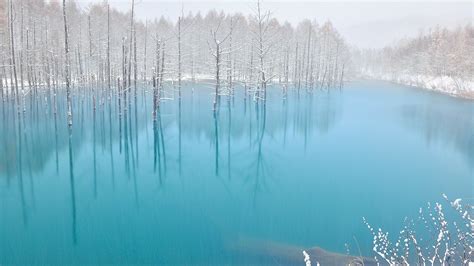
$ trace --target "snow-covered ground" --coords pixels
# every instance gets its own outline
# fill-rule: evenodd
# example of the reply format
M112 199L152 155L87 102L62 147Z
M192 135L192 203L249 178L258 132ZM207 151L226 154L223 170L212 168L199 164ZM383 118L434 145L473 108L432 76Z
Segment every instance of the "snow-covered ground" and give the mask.
M403 74L403 75L382 74L378 74L368 71L366 71L361 74L361 78L374 79L388 81L393 82L399 84L417 87L435 91L442 93L448 94L457 97L467 98L470 99L474 99L474 80L465 80L448 76L440 76L418 75Z

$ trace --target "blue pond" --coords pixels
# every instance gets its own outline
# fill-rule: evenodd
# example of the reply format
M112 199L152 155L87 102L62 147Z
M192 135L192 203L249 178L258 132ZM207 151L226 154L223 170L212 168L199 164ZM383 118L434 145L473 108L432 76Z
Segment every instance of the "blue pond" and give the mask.
M58 114L54 115L51 98L47 92L26 98L26 112L19 118L14 105L9 101L1 103L0 130L0 264L32 263L47 264L125 263L182 264L272 264L274 253L285 253L285 249L317 247L345 254L347 243L351 253L372 256L372 237L362 219L395 235L400 231L405 217L416 217L419 209L428 202L440 201L442 193L452 197L472 197L474 174L474 102L450 97L418 89L380 82L356 81L347 84L343 90L306 92L290 90L285 100L279 87L268 88L267 102L258 104L243 95L243 88L236 88L234 97L222 96L218 113L214 117L212 109L212 89L200 84L186 84L180 101L176 92L169 89L161 106L157 121L153 123L151 92L140 88L120 117L116 98L98 102L95 113L91 93L101 100L101 93L86 87L74 96L74 122L70 138L66 121L64 97L58 98Z

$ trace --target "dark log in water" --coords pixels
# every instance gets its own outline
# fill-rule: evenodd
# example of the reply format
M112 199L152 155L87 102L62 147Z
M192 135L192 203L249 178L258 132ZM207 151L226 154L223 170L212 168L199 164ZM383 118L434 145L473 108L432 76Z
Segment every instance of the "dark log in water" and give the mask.
M374 259L360 256L352 256L328 251L318 247L303 247L287 243L283 243L262 239L246 237L240 237L237 241L228 243L227 249L234 253L241 254L249 259L244 263L266 265L305 265L305 256L303 252L304 251L308 254L312 265L332 266L349 265L363 265L368 266L373 265L377 265L377 263Z

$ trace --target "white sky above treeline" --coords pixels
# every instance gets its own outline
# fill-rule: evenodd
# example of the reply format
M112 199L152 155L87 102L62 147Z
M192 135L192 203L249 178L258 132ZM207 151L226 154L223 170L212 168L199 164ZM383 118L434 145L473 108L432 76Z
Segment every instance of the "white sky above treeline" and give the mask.
M463 26L469 23L473 23L474 1L457 2L451 1L399 1L395 2L383 1L364 2L360 1L287 1L263 1L263 7L271 11L273 15L281 21L287 21L295 25L303 19L316 19L320 24L329 19L337 29L350 44L362 48L379 48L389 45L394 41L406 37L414 37L422 30L426 31L438 25L442 27L454 28L458 26ZM180 15L182 8L185 15L191 12L196 13L200 11L203 16L211 9L222 10L226 13L233 13L237 12L247 15L253 13L255 1L235 1L228 0L212 1L186 0L188 1L137 0L135 9L138 18L143 20L164 17L174 21ZM130 8L130 0L109 0L111 5L119 10L127 12ZM76 2L85 8L90 3L99 2L103 0L80 0Z

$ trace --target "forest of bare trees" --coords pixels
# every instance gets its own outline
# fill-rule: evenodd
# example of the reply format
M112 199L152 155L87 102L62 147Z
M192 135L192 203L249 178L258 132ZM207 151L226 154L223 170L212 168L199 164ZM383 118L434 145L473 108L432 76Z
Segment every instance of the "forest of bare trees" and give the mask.
M94 99L94 104L103 102L113 94L119 96L119 105L130 96L136 97L137 88L148 86L153 89L153 97L156 110L162 97L181 97L182 83L207 79L215 89L215 109L221 95L231 95L236 84L244 87L248 96L257 101L265 99L267 84L279 83L285 91L289 88L304 89L321 89L340 88L343 84L345 70L349 61L349 48L329 21L320 26L316 21L304 20L295 27L277 20L257 2L252 15L247 17L240 14L227 14L211 11L207 14L182 14L175 23L164 18L142 21L134 17L134 0L130 1L130 12L122 13L110 7L106 1L83 8L72 0L64 1L25 0L19 1L9 0L5 11L7 23L3 23L0 39L1 65L0 74L1 98L15 100L20 111L22 99L27 95L45 92L56 95L55 91L69 85L74 92L85 88L100 90L99 100ZM173 96L167 95L171 89Z
M353 53L353 59L358 66L362 74L374 77L384 77L390 80L402 79L402 81L412 81L414 85L436 89L445 90L459 90L463 91L470 90L472 79L474 75L474 30L473 25L468 25L454 29L436 27L425 33L421 32L416 38L405 39L400 41L394 45L381 49L360 50Z

